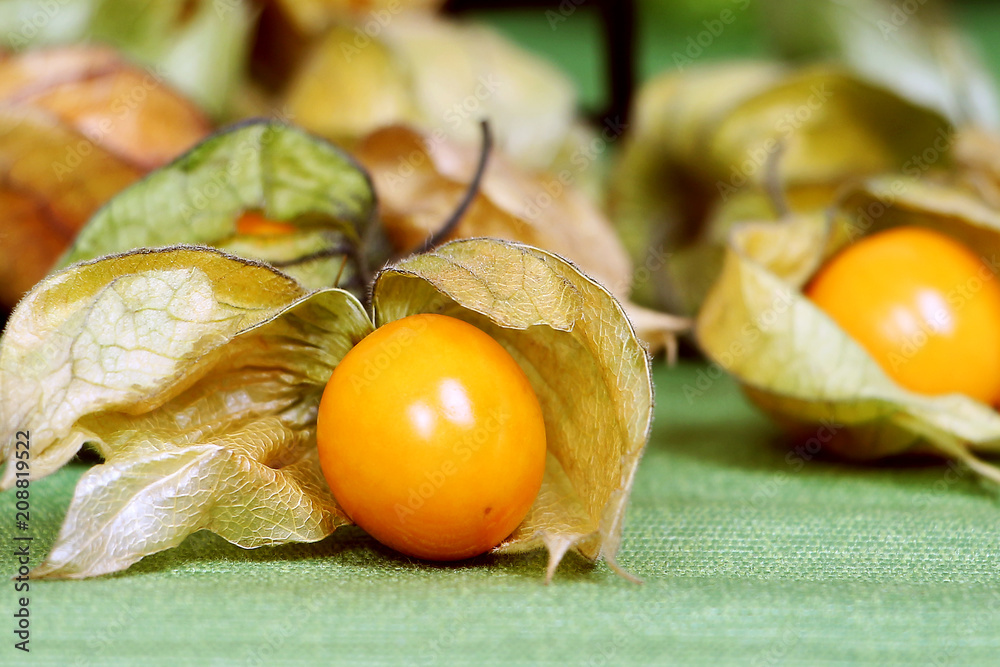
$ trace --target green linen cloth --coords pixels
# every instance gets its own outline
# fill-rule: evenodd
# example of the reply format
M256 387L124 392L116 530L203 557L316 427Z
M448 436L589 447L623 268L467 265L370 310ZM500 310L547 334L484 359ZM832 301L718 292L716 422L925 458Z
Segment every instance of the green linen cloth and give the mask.
M690 363L671 369L656 367L657 407L652 439L639 471L627 518L621 564L646 580L641 586L622 580L605 567L567 558L550 586L544 584L545 554L480 558L457 565L432 565L399 556L351 528L317 544L244 551L207 532L194 535L178 548L147 558L124 573L85 581L31 583L31 653L13 649L17 597L12 580L0 585L0 665L205 665L664 664L747 665L850 664L996 665L1000 657L1000 492L935 460L863 466L813 459L801 465L778 430L748 406L730 379L711 379L706 366ZM601 59L596 18L591 12L577 11L554 26L537 13L490 15L501 27L528 46L547 53L572 73L589 107L600 105ZM32 564L36 564L55 537L82 466L75 465L31 485ZM645 76L672 65L672 54L699 26L659 20L647 10L640 19L640 72ZM748 16L735 24L705 52L705 60L764 52L762 40ZM1000 62L996 9L976 4L959 11L960 21L980 38L991 63ZM0 571L8 576L16 570L13 492L0 495Z
M639 586L617 577L603 563L592 567L572 556L560 568L551 586L544 585L544 555L483 557L455 565L428 564L397 555L355 529L342 530L321 543L244 551L209 533L197 533L178 548L145 559L124 573L91 580L31 583L31 655L13 649L14 582L5 583L0 598L0 664L76 665L445 664L838 664L863 661L881 664L996 664L1000 658L1000 492L935 460L861 467L817 459L800 464L779 431L747 404L729 378L711 380L708 367L690 362L669 370L660 363L656 367L657 407L652 438L638 474L627 519L621 564L646 580ZM54 538L82 466L74 465L31 486L33 551L37 559ZM13 573L14 498L10 492L0 497L0 572Z

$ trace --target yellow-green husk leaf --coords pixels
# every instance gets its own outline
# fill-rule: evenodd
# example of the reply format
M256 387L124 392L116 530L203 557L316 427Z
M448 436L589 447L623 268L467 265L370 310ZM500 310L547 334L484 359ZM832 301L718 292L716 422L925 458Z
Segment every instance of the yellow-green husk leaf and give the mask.
M548 462L541 493L523 523L496 551L514 552L547 546L550 556L549 577L567 550L573 549L592 561L602 555L615 569L624 514L633 478L648 436L652 413L652 390L648 358L618 301L605 289L566 261L548 252L520 244L489 239L472 239L449 243L428 254L415 256L383 271L376 281L373 299L378 325L418 313L438 313L462 319L490 334L512 354L531 381L542 408L546 426Z
M346 521L322 479L315 448L315 412L327 379L341 357L373 328L356 298L341 290L311 292L272 268L206 248L181 247L156 251L139 251L72 266L42 281L12 314L0 346L0 434L6 466L0 484L9 489L16 478L15 431L31 432L31 479L38 479L60 468L87 442L105 459L81 477L57 541L34 577L85 577L123 569L144 556L180 543L190 533L205 528L242 547L320 540Z
M309 291L272 267L203 247L182 246L117 255L74 265L43 280L15 310L0 345L4 487L9 488L16 477L15 432L31 431L33 480L59 469L86 442L105 459L81 477L55 546L33 577L80 578L121 570L145 556L178 544L190 533L205 528L244 548L319 540L349 521L333 500L318 464L315 419L324 386L340 359L374 327L358 300L342 289ZM627 498L651 426L652 396L648 357L622 308L609 291L558 256L527 246L493 239L460 240L382 270L372 289L378 324L418 313L442 313L468 321L495 337L520 363L541 401L549 456L542 489L526 519L497 549L498 553L547 547L550 553L549 577L569 548L592 560L602 555L615 570Z
M628 139L612 181L612 215L631 254L638 261L653 247L672 255L665 271L635 298L640 302L655 303L675 312L694 313L720 270L723 245L733 219L740 219L777 219L782 212L775 207L776 190L793 212L819 211L833 202L841 185L887 171L922 173L950 164L954 130L945 118L837 67L819 66L794 71L771 63L733 63L698 67L654 79L639 93L636 124Z
M1000 415L992 407L960 394L929 396L910 391L896 384L863 348L802 293L802 288L824 261L846 243L880 229L901 224L931 226L967 243L975 239L992 238L992 246L1000 252L1000 218L964 194L899 177L875 180L846 199L843 210L831 220L823 215L793 217L779 223L747 223L736 226L730 236L722 272L706 299L696 325L697 338L706 355L739 379L750 399L800 436L817 438L823 449L854 459L875 459L915 449L928 449L964 461L981 473L1000 482L1000 471L974 458L969 450L1000 451ZM879 201L882 213L875 224L860 214L871 201ZM879 199L895 189L890 208ZM696 400L699 389L688 387L688 400ZM924 188L934 187L941 198L930 197ZM988 256L989 248L973 246Z
M366 172L346 153L325 141L290 125L272 121L252 121L220 131L175 160L117 195L91 218L60 263L64 265L143 247L161 247L182 244L211 245L244 257L262 260L278 267L311 289L338 285L350 287L359 296L367 287L367 259L363 251L374 253L370 261L380 266L385 248L374 220L375 195ZM243 212L257 212L268 220L288 223L295 230L289 233L266 235L241 233L238 222Z

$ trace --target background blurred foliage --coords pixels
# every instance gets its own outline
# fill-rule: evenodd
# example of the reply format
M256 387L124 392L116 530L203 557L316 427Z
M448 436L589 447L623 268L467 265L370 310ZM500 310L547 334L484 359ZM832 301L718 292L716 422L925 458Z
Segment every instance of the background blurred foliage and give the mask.
M637 21L636 65L638 84L674 67L674 53L683 53L689 39L705 29L704 22L717 19L722 11L730 9L737 18L704 51L697 62L712 62L735 58L773 57L779 55L772 32L774 28L761 10L767 5L787 6L790 11L798 7L816 5L813 1L781 0L668 0L637 0ZM605 100L604 57L599 14L583 1L564 21L550 21L541 9L516 9L471 12L470 16L489 22L526 47L549 57L570 75L579 88L581 101L586 109L598 109ZM1000 5L984 0L975 1L949 2L946 7L952 21L974 41L974 45L995 77L1000 69ZM909 0L924 5L930 0ZM555 32L561 33L558 39L552 39Z
M259 39L270 30L256 25L258 18L273 22L279 0L136 0L126 3L110 0L0 0L0 25L16 27L48 6L58 9L41 30L30 29L30 40L16 30L0 37L0 45L18 51L25 47L90 41L103 42L124 50L140 62L155 62L177 86L217 118L233 104L235 80L247 72L246 55L239 42L248 32ZM797 25L814 20L824 5L879 4L874 0L636 0L636 62L637 84L669 69L692 52L698 64L734 58L788 56L815 57L818 52L832 48L830 30L797 30ZM518 43L549 58L569 74L578 87L583 108L597 110L607 101L604 46L598 0L563 0L520 2L510 4L536 6L470 10L475 1L453 3L463 7L462 17L489 22ZM922 20L943 7L945 15L973 39L991 73L1000 71L1000 6L987 0L952 2L933 0L881 0L886 7L902 6ZM694 40L727 11L735 18L705 46L697 45ZM194 62L190 57L194 52L206 57ZM269 57L280 57L281 52L271 51ZM343 3L362 8L366 3ZM483 2L492 6L501 2Z
M86 41L110 43L141 63L155 63L154 73L161 74L204 107L214 119L223 122L247 113L257 115L266 107L247 103L239 81L251 71L247 38L264 41L279 0L76 0L0 0L0 25L21 26L24 17L56 8L41 30L12 30L0 35L0 42L15 52L39 46ZM741 58L766 58L795 55L809 57L828 55L838 47L830 29L815 17L825 7L846 7L867 3L886 7L905 6L921 22L938 15L939 5L960 30L971 36L985 64L985 74L996 80L1000 67L1000 7L990 2L939 3L934 0L637 0L636 5L636 85L678 68ZM605 107L608 101L605 46L599 0L553 0L546 6L542 0L532 0L533 7L462 11L463 18L490 23L515 42L548 59L568 74L578 89L581 106L592 113ZM280 49L265 50L270 58L279 59ZM365 3L344 2L348 6L363 7ZM870 41L881 42L876 30Z

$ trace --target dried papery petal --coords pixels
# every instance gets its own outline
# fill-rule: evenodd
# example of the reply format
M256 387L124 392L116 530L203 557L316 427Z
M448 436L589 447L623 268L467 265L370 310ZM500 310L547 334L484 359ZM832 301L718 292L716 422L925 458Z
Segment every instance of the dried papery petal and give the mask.
M3 437L4 489L15 481L14 431L27 430L32 434L32 479L57 471L87 442L105 459L81 477L56 544L32 577L85 577L124 569L144 556L180 543L187 534L206 528L243 547L321 539L348 520L336 506L322 477L315 448L315 413L326 380L343 355L373 329L361 305L347 291L331 290L309 293L295 281L269 267L200 247L134 252L73 266L46 279L14 310L0 346L0 433Z
M248 0L159 0L155 2L137 3L132 0L79 0L60 2L53 16L51 7L39 5L36 0L9 0L4 12L0 12L0 48L19 53L29 53L41 48L86 44L105 44L126 55L129 60L149 66L147 72L167 82L215 117L226 113L230 98L244 72L244 61L256 10ZM142 103L141 93L135 93L121 103L126 106Z
M276 0L284 14L290 17L298 30L306 34L316 34L327 28L333 23L348 20L358 20L364 23L372 23L371 31L375 31L374 26L384 26L402 12L419 11L429 12L437 10L444 4L444 0Z
M281 268L310 288L341 285L362 296L367 288L367 251L376 267L384 261L387 252L374 223L374 195L367 175L347 154L323 140L288 125L270 121L252 121L218 132L172 163L122 193L93 217L61 263L65 264L137 248L191 243L216 246L244 257L266 261ZM286 233L258 233L239 223L248 212L288 229Z
M360 302L342 289L310 292L270 267L195 246L123 254L73 266L46 279L16 309L0 345L0 433L4 438L4 487L14 481L14 431L32 432L34 478L60 468L86 442L105 458L81 478L56 544L34 577L86 577L123 569L146 555L174 546L195 530L208 529L245 548L320 539L349 521L334 502L320 472L316 455L315 419L324 384L341 358L373 328ZM591 560L603 556L615 569L625 508L653 415L649 360L621 307L607 291L562 259L534 248L492 239L457 241L383 270L373 292L377 319L382 323L419 312L440 312L467 320L496 338L520 362L539 398L545 420L548 460L544 485L528 517L497 550L509 553L547 546L550 553L549 577L570 547Z
M452 238L490 237L521 242L551 251L577 263L580 268L610 290L637 319L635 326L653 351L674 346L674 334L686 328L688 321L626 303L633 283L632 265L607 218L587 196L576 189L573 182L564 182L554 175L517 168L501 151L493 151L476 198L455 229ZM380 216L386 233L398 252L414 250L435 234L468 189L478 156L475 150L442 137L428 136L400 125L379 130L364 138L354 153L371 174L379 198Z
M922 0L918 11L906 11L912 7L881 0L818 0L807 3L789 3L784 0L763 0L754 7L760 10L768 36L781 55L800 61L835 61L844 63L860 76L919 104L936 110L956 124L969 123L995 128L1000 127L1000 99L993 74L985 64L975 44L955 24L948 3L935 0Z
M543 410L549 458L542 490L524 522L497 552L517 552L546 546L550 555L549 578L567 550L571 548L592 560L602 556L614 567L620 543L623 517L637 466L647 440L652 416L652 388L647 355L620 305L605 289L556 256L531 247L489 239L471 239L448 244L431 253L415 256L383 271L376 281L373 300L378 324L419 313L439 313L467 321L490 334L508 350L529 377Z
M64 261L78 262L42 281L16 309L0 345L0 436L4 436L4 487L14 481L13 433L27 428L33 435L33 476L51 474L88 442L105 460L82 477L57 542L35 577L85 577L124 569L146 555L178 544L191 532L206 528L243 547L318 540L349 520L332 500L316 461L315 418L324 385L338 361L374 327L357 298L339 288L313 291L273 267L279 263L296 272L318 259L339 259L338 277L349 260L356 279L382 245L373 222L375 199L367 174L338 149L299 130L278 123L254 122L220 133L114 198L88 225ZM547 546L551 554L549 576L568 549L615 564L625 507L653 414L648 355L614 294L561 257L529 246L496 239L455 241L382 270L373 287L374 313L379 324L416 312L444 311L472 322L504 344L524 367L543 405L549 451L546 480L529 517L499 549L515 551ZM533 184L525 174L497 162L502 186L479 196L493 210ZM270 262L272 266L202 246L127 249L180 242L210 243ZM465 186L435 172L435 186L448 193ZM326 284L336 281L318 271L296 274ZM331 248L309 246L314 239L339 242ZM646 327L663 325L658 314L649 313ZM462 152L448 154L460 173ZM604 234L597 216L583 221Z
M46 274L91 215L112 196L151 170L184 151L208 132L208 121L200 112L151 73L128 64L107 48L78 47L0 56L0 213L5 219L0 246L0 303L11 305Z
M791 71L769 63L735 63L692 68L653 80L639 95L636 121L615 174L612 190L612 215L634 258L646 253L648 247L662 247L673 254L666 271L639 296L643 302L658 303L681 312L694 313L717 274L729 226L736 220L778 220L784 206L802 214L818 211L832 204L839 188L852 181L887 171L925 172L950 166L954 129L941 115L832 66Z
M476 146L481 118L488 118L493 128L499 146L516 164L535 169L552 167L568 144L578 144L574 126L576 97L570 81L546 61L528 53L485 26L462 24L424 14L398 14L372 37L353 24L338 25L325 34L302 63L288 88L286 99L291 114L302 126L348 146L368 133L391 123L409 123L424 131Z
M145 171L161 166L192 146L210 131L209 121L200 110L181 96L153 70L130 65L111 49L100 47L69 47L58 49L32 52L0 59L0 100L7 104L46 111L87 139L139 169Z
M753 401L797 434L823 434L823 447L852 459L877 459L919 447L964 461L980 473L1000 482L1000 470L975 458L971 451L990 452L1000 451L1000 414L992 407L960 394L929 396L906 390L890 378L875 359L801 292L802 287L827 258L847 243L877 231L905 224L933 228L967 244L995 265L1000 257L1000 217L980 201L959 190L899 176L875 179L845 197L833 221L821 215L795 217L780 223L747 223L736 227L729 239L723 271L707 298L697 321L697 338L707 355L738 378ZM874 204L881 213L874 221L867 213Z

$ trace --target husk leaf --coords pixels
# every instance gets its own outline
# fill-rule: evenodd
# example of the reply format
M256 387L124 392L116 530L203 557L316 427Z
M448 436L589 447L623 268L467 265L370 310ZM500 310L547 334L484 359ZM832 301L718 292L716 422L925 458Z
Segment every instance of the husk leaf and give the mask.
M542 490L524 522L496 551L515 552L546 546L550 555L549 578L568 548L592 560L602 556L614 567L620 543L624 513L635 472L647 439L652 417L652 389L647 355L622 309L608 291L556 256L528 246L487 239L457 241L384 270L376 281L373 298L378 325L417 313L438 313L462 319L489 333L509 351L529 377L544 413L549 458Z
M37 479L56 470L89 442L105 459L81 477L56 544L32 578L82 578L124 569L144 556L175 545L196 530L207 529L244 548L321 539L349 521L332 499L316 457L315 418L322 391L337 362L374 327L358 301L344 290L309 291L271 267L202 247L176 247L116 255L72 266L45 279L15 310L0 345L0 434L6 463L0 485L9 489L18 474L14 432L28 430L32 441L31 477ZM491 239L456 241L383 270L376 280L373 299L378 324L421 312L439 312L467 320L493 336L515 356L530 379L543 408L549 452L544 486L524 523L496 550L509 552L548 547L550 555L549 577L569 548L592 560L603 555L615 569L625 507L653 414L649 361L622 308L608 291L557 256L527 246Z
M349 24L337 25L324 35L305 58L288 87L285 98L290 114L304 127L347 146L385 124L406 123L435 134L472 145L478 144L480 119L489 118L499 147L519 165L537 169L550 167L568 144L579 140L573 135L576 95L568 78L545 61L520 48L486 26L460 23L418 12L395 15L377 34L359 45L360 27Z
M694 313L717 274L728 228L733 219L746 219L746 210L756 211L755 219L777 219L773 194L777 186L791 210L802 213L823 209L844 183L885 172L923 168L920 158L926 150L944 146L935 152L934 168L950 164L953 129L943 117L836 67L826 65L793 71L768 63L736 63L692 68L653 80L639 94L636 128L630 136L612 184L612 213L634 258L643 256L649 247L661 247L673 254L666 273L636 298L682 313Z
M4 219L0 233L0 304L11 306L47 273L89 217L107 200L151 169L159 166L191 146L209 131L208 120L195 108L151 74L123 61L114 51L101 47L77 47L28 52L20 55L0 55L0 214Z
M41 5L35 0L7 0L0 10L0 48L18 52L52 46L88 43L107 44L125 54L133 61L149 68L149 72L167 81L214 116L221 115L242 75L255 10L247 0L158 0L154 2L135 2L131 0L62 0L55 6ZM142 96L136 91L121 101L129 105Z
M675 346L675 334L690 326L686 319L646 309L627 302L634 281L631 261L610 222L594 203L571 182L565 183L554 175L519 168L500 151L493 152L476 197L452 233L451 238L490 237L520 242L553 252L571 260L620 299L642 338L653 352L666 348L671 354ZM392 126L375 131L360 143L353 153L369 171L379 196L380 220L397 253L417 249L440 228L466 192L476 167L476 151L443 138L436 139L404 126Z
M374 219L375 197L366 173L345 153L325 141L296 128L274 121L252 121L218 132L173 162L116 196L90 220L62 261L62 265L141 247L163 247L182 243L214 246L239 255L268 262L312 288L332 286L339 275L339 284L361 295L367 287L368 251L377 266L385 259ZM269 220L289 223L295 231L271 235L241 233L238 222L247 211L258 212Z
M344 521L323 481L315 451L315 413L323 387L340 358L372 328L358 300L342 290L309 292L275 269L205 248L181 247L158 251L140 251L73 266L46 279L14 310L0 346L0 428L5 466L0 487L11 488L18 474L13 448L15 430L31 432L31 479L38 479L60 468L87 442L105 459L81 477L55 546L33 577L86 577L122 569L146 555L180 543L189 533L206 528L243 547L322 539Z
M871 460L920 448L963 460L988 477L1000 482L999 469L976 459L971 451L1000 451L1000 416L994 408L960 394L928 396L907 390L893 381L867 352L800 291L823 262L845 244L879 230L903 224L932 227L973 247L995 270L1000 260L1000 216L966 193L901 176L874 179L847 197L837 215L799 215L778 223L747 223L736 226L729 238L722 273L706 299L696 325L697 340L708 356L739 379L751 400L803 438L819 438L822 448L852 459ZM865 212L880 212L874 219Z

